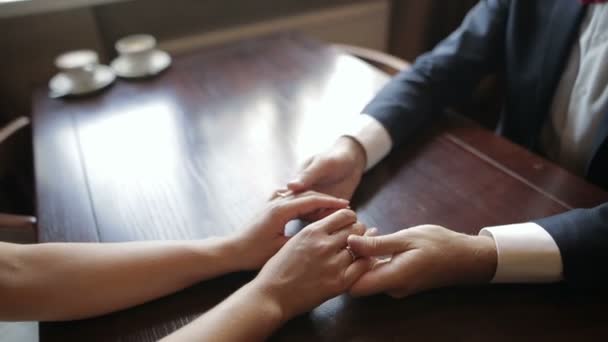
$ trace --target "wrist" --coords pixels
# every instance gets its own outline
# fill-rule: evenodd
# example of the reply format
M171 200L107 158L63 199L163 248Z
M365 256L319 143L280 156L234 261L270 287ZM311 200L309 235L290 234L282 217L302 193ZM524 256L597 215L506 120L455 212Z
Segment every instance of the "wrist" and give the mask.
M223 254L228 262L232 270L236 272L241 271L247 271L256 269L257 268L250 266L251 260L249 253L251 247L244 236L244 234L239 233L235 233L223 239Z
M367 157L366 152L364 148L359 141L354 138L350 136L343 136L338 139L337 144L339 149L345 151L347 156L351 159L354 164L356 169L362 173L365 169L367 164Z
M219 237L211 237L203 240L199 240L198 249L199 254L206 260L216 260L217 262L216 266L221 268L224 271L221 273L228 273L241 271L246 269L244 265L245 258L243 256L244 251L242 239L238 234L233 234L229 236Z
M471 279L473 283L488 283L492 281L496 272L497 264L497 252L495 243L493 237L483 236L470 236L471 261L468 261L472 268L471 272L473 276Z
M291 317L285 305L277 291L266 285L257 277L246 285L244 289L248 296L258 303L261 312L269 322L278 325L280 325Z

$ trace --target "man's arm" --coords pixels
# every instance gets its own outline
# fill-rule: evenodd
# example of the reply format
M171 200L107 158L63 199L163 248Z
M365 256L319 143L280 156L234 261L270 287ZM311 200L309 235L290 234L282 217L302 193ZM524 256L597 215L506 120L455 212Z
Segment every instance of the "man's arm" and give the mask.
M451 231L442 227L428 225L409 228L392 234L378 237L364 237L354 236L349 239L349 245L358 255L372 257L392 254L390 262L383 262L362 277L351 289L352 294L365 295L386 291L395 296L400 297L435 288L459 285L495 282L519 283L564 281L577 287L592 287L603 286L608 279L608 272L603 265L608 259L608 203L589 209L577 209L528 223L486 228L477 237Z
M598 262L608 261L608 202L594 208L586 209L575 209L556 215L536 220L532 222L510 225L484 228L480 234L486 236L491 235L495 240L498 253L497 271L492 281L497 283L534 282L553 282L563 280L572 285L580 287L592 287L601 284L608 279L608 272L602 267L597 267Z
M576 286L589 287L603 285L608 279L608 268L603 266L608 260L608 202L594 208L588 209L577 209L535 221L539 225L547 230L559 248L563 264L563 276L567 282Z
M500 68L503 63L506 27L509 8L509 0L481 0L469 13L459 28L437 46L434 50L419 57L410 69L402 72L392 79L365 108L362 116L354 116L351 122L345 124L343 135L328 151L318 154L306 162L295 179L288 184L289 188L295 191L302 191L312 189L347 199L351 197L359 183L362 173L376 164L395 146L403 142L417 131L444 108L461 100L472 91L482 77Z
M447 106L455 104L467 97L483 77L498 70L504 63L504 51L509 1L505 0L481 0L467 15L460 27L440 43L431 51L419 57L410 69L402 72L393 78L364 109L363 113L372 116L386 128L390 134L393 146L398 145L417 132L421 126L443 110ZM368 159L378 159L369 156Z

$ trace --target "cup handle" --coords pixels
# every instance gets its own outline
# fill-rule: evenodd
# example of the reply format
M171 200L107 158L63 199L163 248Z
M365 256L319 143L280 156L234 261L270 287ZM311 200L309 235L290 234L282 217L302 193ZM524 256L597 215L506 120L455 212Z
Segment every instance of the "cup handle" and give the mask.
M96 67L96 64L90 64L83 67L84 71L89 73L94 71Z

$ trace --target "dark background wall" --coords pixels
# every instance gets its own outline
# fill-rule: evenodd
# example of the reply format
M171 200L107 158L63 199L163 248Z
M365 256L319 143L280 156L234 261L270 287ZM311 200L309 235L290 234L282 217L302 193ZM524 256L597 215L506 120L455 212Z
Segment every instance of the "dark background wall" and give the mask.
M0 125L18 116L31 114L30 98L33 89L44 86L56 71L52 60L63 51L81 48L89 48L100 52L101 59L106 61L113 56L113 42L127 34L145 32L153 34L161 40L177 38L199 32L203 32L275 18L279 18L313 10L348 4L368 2L375 0L259 0L253 1L231 0L134 0L103 5L9 18L0 18L0 121ZM431 48L458 25L466 12L477 1L473 0L391 0L390 31L386 38L389 52L410 61L423 52ZM33 196L31 154L31 133L26 130L9 144L0 145L0 212L7 210L32 213L33 209Z
M0 122L18 115L28 115L30 111L30 94L34 87L44 85L55 71L53 64L54 57L64 51L77 48L90 48L99 51L103 60L113 56L113 42L127 34L145 32L153 34L161 40L172 39L198 32L202 32L292 15L313 10L355 3L369 2L375 0L258 0L254 1L228 0L201 1L197 0L137 0L48 13L0 19L0 76ZM477 1L473 0L392 0L390 21L389 52L412 61L416 56L432 47L458 25L465 13Z

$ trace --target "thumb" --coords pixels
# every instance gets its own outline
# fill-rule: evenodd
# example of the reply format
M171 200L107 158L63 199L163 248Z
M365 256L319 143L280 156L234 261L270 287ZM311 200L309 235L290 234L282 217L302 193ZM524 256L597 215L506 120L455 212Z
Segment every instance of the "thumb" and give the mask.
M314 159L304 167L299 173L294 180L290 181L287 185L288 189L295 192L300 192L310 190L318 181L323 175L323 170L322 163L319 163L316 158L312 158Z
M354 253L360 256L370 257L375 256L391 255L405 251L407 246L400 235L394 234L379 236L364 236L350 235L348 238L348 244Z

